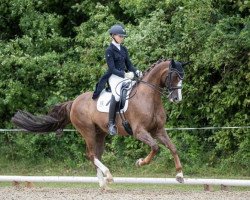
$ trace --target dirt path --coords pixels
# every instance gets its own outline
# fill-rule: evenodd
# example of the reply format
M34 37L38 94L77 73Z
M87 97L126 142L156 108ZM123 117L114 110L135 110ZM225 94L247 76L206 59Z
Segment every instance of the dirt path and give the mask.
M0 188L0 199L3 200L94 200L109 200L113 199L122 200L149 200L153 199L166 200L222 200L250 200L250 191L217 191L213 192L195 191L189 191L167 190L125 189L114 189L111 191L106 191L104 192L97 189L93 189L65 188L26 188L4 187Z

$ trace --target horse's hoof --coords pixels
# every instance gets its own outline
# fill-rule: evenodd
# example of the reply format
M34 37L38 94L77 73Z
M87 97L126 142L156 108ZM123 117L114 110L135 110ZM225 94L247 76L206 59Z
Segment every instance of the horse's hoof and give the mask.
M136 165L137 167L141 167L142 166L143 158L141 158L136 161Z
M112 174L108 171L106 175L105 181L108 183L113 183L114 182Z
M177 172L176 179L179 183L184 183L184 179L183 174L184 173L180 172L178 174Z
M114 182L114 180L112 176L111 177L107 176L105 179L106 183L110 183L109 184Z
M113 178L106 178L106 182L109 183L109 184L114 182Z
M105 181L101 181L103 182L99 183L100 189L102 190L107 187L107 183Z
M184 178L182 177L176 177L176 180L180 183L184 183Z

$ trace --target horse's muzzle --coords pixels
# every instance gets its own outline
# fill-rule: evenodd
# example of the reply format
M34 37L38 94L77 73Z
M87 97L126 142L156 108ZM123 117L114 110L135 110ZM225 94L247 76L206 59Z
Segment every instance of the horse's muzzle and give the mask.
M179 102L182 100L182 96L181 89L176 89L178 90L174 90L174 91L170 93L169 98L170 102L178 103Z
M181 99L180 101L178 97L173 97L175 98L171 98L169 99L171 103L172 102L177 103L181 101Z

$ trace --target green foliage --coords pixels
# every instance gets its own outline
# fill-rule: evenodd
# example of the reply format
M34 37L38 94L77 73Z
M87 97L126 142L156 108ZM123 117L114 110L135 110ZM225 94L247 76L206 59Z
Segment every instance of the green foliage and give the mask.
M58 161L63 162L70 167L74 167L78 164L86 162L86 157L83 151L84 144L82 140L77 133L65 132L63 138L58 138L52 133L48 135L35 135L24 133L15 134L11 133L7 133L1 134L1 140L5 145L1 146L1 156L8 160L14 160L18 162L26 160L31 163L38 163L42 162L45 158L52 160L57 163Z
M110 13L110 12L109 8L102 5L98 3L94 9L90 14L90 18L87 22L83 23L78 27L76 29L77 35L75 39L77 39L76 40L80 46L79 50L81 53L80 61L89 65L95 66L98 65L104 65L105 62L104 57L105 47L107 47L109 43L108 39L109 39L107 30L116 22L115 18Z
M232 0L228 1L224 0L167 0L163 1L131 0L100 1L96 0L73 1L10 0L2 0L0 6L0 120L0 127L5 128L13 127L10 120L14 113L19 109L41 114L46 113L52 105L73 99L82 92L93 90L97 81L105 71L106 66L104 58L104 52L110 41L108 30L115 22L125 24L129 37L124 40L134 65L143 71L160 58L172 58L182 61L193 61L186 69L183 92L183 101L179 104L170 104L167 99L163 98L168 118L166 126L173 127L232 126L244 126L249 125L250 63L249 59L250 45L250 1ZM223 171L223 166L229 164L243 171L248 168L250 161L249 142L249 129L193 132L173 132L169 133L175 144L186 167L191 166L199 167L221 165ZM19 135L6 133L1 135L1 156L5 155L9 159L25 159L33 161L43 157L59 160L63 157L70 166L82 161L83 157L81 138L75 134L67 135L59 139L52 134L47 136ZM118 158L125 158L124 162L128 165L137 158L145 156L149 150L147 146L131 138L108 138L107 153L104 157L105 162L116 163ZM172 157L168 150L162 147L158 156L160 162L166 164L172 163Z

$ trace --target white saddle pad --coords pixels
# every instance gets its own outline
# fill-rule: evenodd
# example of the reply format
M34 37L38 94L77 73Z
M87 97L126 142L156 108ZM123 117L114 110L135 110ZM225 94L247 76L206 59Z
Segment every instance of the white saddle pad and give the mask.
M104 89L101 93L97 101L97 109L98 111L108 113L109 111L110 102L112 94L111 92L108 92ZM126 100L124 107L121 111L126 112L126 111L128 107L128 100ZM131 88L127 93L127 97L130 94L132 87ZM135 81L133 81L132 84L133 86L135 83Z

